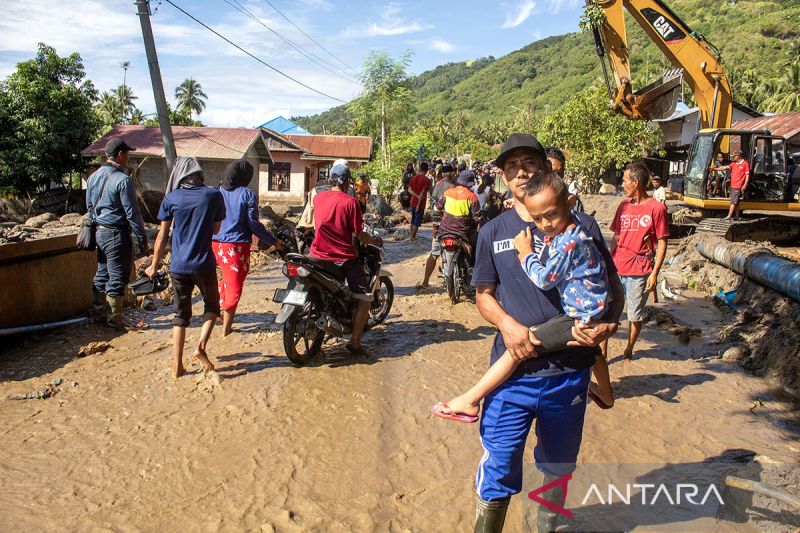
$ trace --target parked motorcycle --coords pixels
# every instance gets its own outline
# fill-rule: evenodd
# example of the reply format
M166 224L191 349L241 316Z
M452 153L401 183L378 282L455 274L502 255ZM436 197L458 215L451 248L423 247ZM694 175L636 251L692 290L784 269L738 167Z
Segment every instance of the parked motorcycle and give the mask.
M306 255L290 253L285 256L283 274L289 279L286 289L276 289L273 301L283 304L275 322L283 325L283 344L286 355L296 365L303 366L319 353L326 337L342 337L352 332L352 323L356 302L347 286L344 273L341 268L331 262L320 260ZM373 291L373 297L365 330L371 329L384 321L390 312L394 295L391 273L382 268L384 252L382 247L356 243L359 260L368 275Z
M446 289L452 303L457 304L461 295L471 289L472 267L472 260L471 245L463 236L453 233L442 233L438 237L441 246L442 272L445 282Z

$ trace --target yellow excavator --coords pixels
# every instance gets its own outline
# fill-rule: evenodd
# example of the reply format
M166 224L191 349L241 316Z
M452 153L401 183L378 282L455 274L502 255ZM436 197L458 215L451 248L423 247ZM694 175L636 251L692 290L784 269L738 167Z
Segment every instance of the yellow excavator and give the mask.
M719 153L726 163L737 150L750 162L751 173L750 182L740 205L742 209L775 212L800 212L800 202L796 201L788 171L788 156L785 138L770 134L770 130L747 130L731 129L733 103L730 83L724 71L719 50L701 35L694 32L662 0L586 0L601 9L604 15L602 22L593 25L596 50L600 60L612 108L632 119L656 120L669 117L675 110L684 80L692 91L700 111L701 127L689 150L683 184L683 202L701 210L729 210L730 202L727 197L729 183L725 173L710 170ZM625 9L675 67L653 83L634 92L632 84L624 14ZM730 240L792 240L800 238L800 219L771 215L732 223L716 218L704 218L696 229L723 235ZM613 85L608 73L609 65L613 76Z

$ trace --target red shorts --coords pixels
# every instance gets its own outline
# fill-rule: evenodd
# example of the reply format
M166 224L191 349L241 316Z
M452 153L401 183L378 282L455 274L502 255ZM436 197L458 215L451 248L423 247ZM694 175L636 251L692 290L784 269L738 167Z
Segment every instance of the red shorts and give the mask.
M250 267L250 243L228 243L213 241L212 246L217 264L222 273L222 279L218 282L220 298L220 308L224 311L235 311L237 307L242 293L244 282Z

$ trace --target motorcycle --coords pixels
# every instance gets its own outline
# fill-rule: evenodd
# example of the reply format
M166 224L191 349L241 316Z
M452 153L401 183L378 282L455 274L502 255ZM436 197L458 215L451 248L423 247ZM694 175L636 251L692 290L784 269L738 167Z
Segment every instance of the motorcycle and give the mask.
M462 236L454 233L443 233L438 236L441 247L442 271L448 296L453 304L458 303L461 294L470 290L473 267L472 262L471 244Z
M286 355L295 365L304 366L320 351L326 337L342 337L352 332L352 319L357 301L351 296L343 270L332 262L320 260L307 255L287 253L282 273L289 279L286 289L276 289L273 301L283 304L275 322L283 325L283 344ZM382 323L390 312L394 295L391 273L381 268L384 257L384 248L355 242L359 260L368 275L373 295L365 330L369 330Z
M301 228L284 228L276 233L275 237L284 242L285 246L286 253L296 253L305 254L309 253L311 245L313 241L315 233L314 228Z

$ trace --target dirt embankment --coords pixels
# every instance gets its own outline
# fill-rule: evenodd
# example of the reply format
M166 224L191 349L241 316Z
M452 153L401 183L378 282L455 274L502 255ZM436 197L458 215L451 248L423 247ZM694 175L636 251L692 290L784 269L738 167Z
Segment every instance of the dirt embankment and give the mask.
M794 393L800 393L800 303L782 295L705 258L694 247L700 239L707 240L709 236L701 234L684 239L663 271L671 287L679 283L686 287L699 290L715 298L724 316L724 323L719 333L720 355L729 360L738 362L741 366L757 375L769 377ZM767 249L791 259L791 254L784 254L769 243L740 243L741 250L752 253Z

